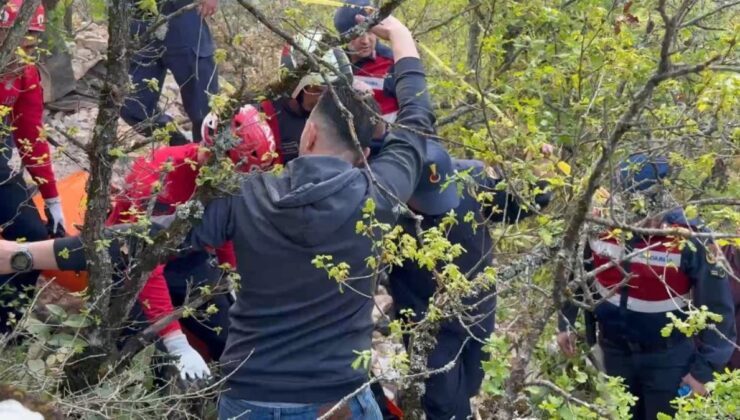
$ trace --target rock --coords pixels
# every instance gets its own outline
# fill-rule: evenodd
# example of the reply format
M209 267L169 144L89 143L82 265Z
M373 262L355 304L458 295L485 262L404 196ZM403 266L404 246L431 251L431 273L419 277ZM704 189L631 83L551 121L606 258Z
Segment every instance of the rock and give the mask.
M77 43L90 50L100 53L104 53L107 49L108 42L104 39L94 38L89 38L85 39L82 39Z
M379 294L374 296L376 307L380 308L384 314L389 314L393 306L393 300L391 296L387 294Z
M47 314L46 304L54 304L62 307L68 314L75 313L79 313L84 304L83 300L79 297L73 295L65 288L55 282L48 280L40 276L36 286L40 292L38 296L35 311L42 316Z

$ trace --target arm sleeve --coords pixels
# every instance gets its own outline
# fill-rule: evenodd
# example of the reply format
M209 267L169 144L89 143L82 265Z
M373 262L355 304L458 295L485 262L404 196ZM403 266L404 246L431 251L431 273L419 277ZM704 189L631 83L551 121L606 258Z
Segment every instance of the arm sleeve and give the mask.
M220 248L232 239L235 230L232 209L235 200L230 196L229 197L219 198L212 201L206 206L203 217L200 222L194 225L187 237L186 244L191 249L200 250L209 247Z
M223 246L219 247L215 250L216 255L220 264L228 263L232 268L236 268L236 260L234 248L232 241L227 241Z
M143 312L149 322L153 323L162 318L172 313L174 308L164 274L164 265L159 265L152 272L139 295L138 299L142 307ZM170 323L157 333L162 337L172 332L181 330L180 323L176 320Z
M558 315L558 332L564 332L570 330L575 323L579 313L579 308L575 305L570 302L566 302L561 310Z
M394 76L395 72L395 66L391 66L388 73L384 79L383 88L383 93L387 96L391 98L396 98L396 85Z
M220 247L232 237L234 231L231 207L232 203L231 197L215 199L207 205L200 223L195 224L187 236L182 248L182 252L205 249L207 247ZM67 271L78 271L86 269L87 264L81 238L77 236L67 236L69 237L55 239L53 243L54 252L57 264L60 270ZM149 235L156 235L159 231L168 227L177 216L174 215L152 217L152 223L149 229ZM122 251L121 242L127 240L123 238L117 238L111 241L109 248L109 253L114 264L125 262L125 256ZM131 224L110 225L110 229L116 231L125 231L131 228Z
M12 117L14 129L13 137L23 163L37 185L41 194L46 199L58 197L55 178L52 166L50 147L46 139L41 137L41 132L43 125L43 93L39 73L35 66L27 66L24 72L20 89L21 91L12 111Z
M384 146L377 157L373 159L370 165L380 183L402 201L408 201L418 181L421 171L424 157L426 153L426 137L424 133L429 133L433 132L434 117L431 107L430 98L426 86L424 69L419 58L407 57L398 61L395 66L396 95L398 99L400 108L397 121L398 127L391 130L386 138Z
M695 251L686 246L681 259L688 261L688 266L684 266L685 271L689 276L694 284L693 293L693 304L697 307L704 305L712 312L722 316L722 321L716 324L717 329L728 339L722 338L719 334L706 329L699 333L696 348L696 353L690 369L692 376L701 382L705 383L712 380L713 372L724 368L732 355L734 349L733 344L736 340L735 319L734 306L732 301L731 292L726 272L715 256L711 256L713 245L705 245L693 240Z

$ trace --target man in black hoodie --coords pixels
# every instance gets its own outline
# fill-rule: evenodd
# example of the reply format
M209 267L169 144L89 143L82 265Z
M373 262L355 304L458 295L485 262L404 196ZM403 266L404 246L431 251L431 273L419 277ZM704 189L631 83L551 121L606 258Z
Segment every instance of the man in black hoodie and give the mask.
M317 418L345 396L359 389L369 378L367 369L351 367L359 352L371 350L373 281L365 259L373 253L371 240L354 232L368 198L375 202L375 217L384 223L396 223L400 205L411 197L419 178L426 149L424 133L431 133L434 119L418 53L410 31L392 16L371 30L392 44L395 60L396 93L400 106L397 122L402 127L391 130L380 153L367 168L359 167L362 157L352 140L349 126L329 91L324 94L310 116L300 140L299 157L288 163L282 174L261 173L248 177L241 186L241 194L215 200L207 206L201 223L191 230L186 244L197 249L233 241L242 282L236 302L230 311L230 330L222 359L227 380L220 404L220 418L231 418L249 412L249 419L268 417L280 412L301 418ZM79 269L84 256L78 237L24 244L0 241L0 273L37 269ZM353 115L354 129L366 155L374 126L371 116L351 89L334 88L342 103ZM380 413L367 387L341 407L340 417L379 419ZM342 288L311 262L319 255L332 255L334 263L345 262L350 266L348 285ZM56 258L64 248L72 250L68 258Z

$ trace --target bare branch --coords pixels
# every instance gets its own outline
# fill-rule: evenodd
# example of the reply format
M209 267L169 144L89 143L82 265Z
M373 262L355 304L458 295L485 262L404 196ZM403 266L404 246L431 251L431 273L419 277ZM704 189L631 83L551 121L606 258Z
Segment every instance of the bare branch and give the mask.
M599 407L577 398L548 380L539 379L524 383L524 387L544 387L554 392L569 401L587 408L604 418L609 418L609 414Z
M694 25L703 20L720 12L724 10L735 6L740 5L740 1L735 1L733 2L729 2L720 6L719 7L696 18L682 24L681 27L685 27Z
M729 239L740 238L740 234L736 233L717 233L695 232L685 228L671 228L659 229L638 227L612 220L591 216L587 216L586 219L591 222L604 226L612 228L617 228L648 236L669 236L687 238L720 239Z

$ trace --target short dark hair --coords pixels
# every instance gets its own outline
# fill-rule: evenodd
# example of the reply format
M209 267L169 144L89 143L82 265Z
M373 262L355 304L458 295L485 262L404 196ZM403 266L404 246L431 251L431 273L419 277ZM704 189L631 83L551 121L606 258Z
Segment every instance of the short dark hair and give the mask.
M379 109L377 104L372 96L366 96L347 86L333 86L334 91L341 104L352 114L354 129L361 146L365 148L370 146L373 135L377 117L375 115ZM335 140L349 149L355 148L348 122L328 88L322 95L313 111L318 116L332 126L337 137Z

